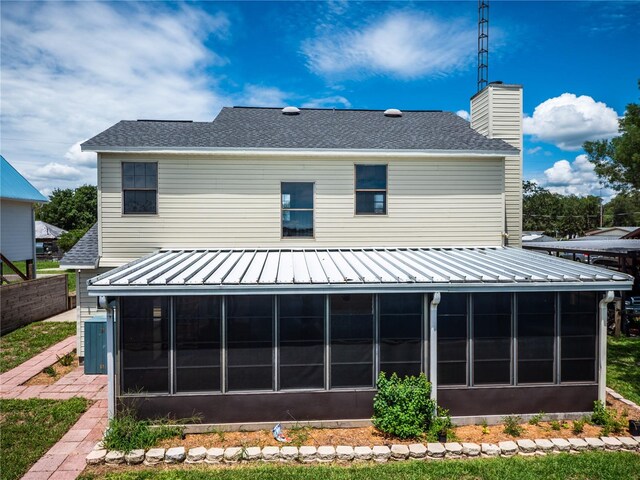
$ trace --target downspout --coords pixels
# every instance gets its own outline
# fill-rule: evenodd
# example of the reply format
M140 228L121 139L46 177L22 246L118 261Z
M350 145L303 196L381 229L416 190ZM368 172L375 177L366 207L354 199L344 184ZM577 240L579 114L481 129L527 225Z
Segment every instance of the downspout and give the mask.
M430 303L429 318L430 326L429 349L429 380L431 384L431 398L436 406L437 404L437 389L438 385L437 378L437 311L441 298L440 292L435 292Z
M599 303L600 328L599 329L599 357L598 380L598 400L605 404L606 401L606 388L607 344L607 316L608 304L612 302L614 298L614 291L607 291L605 296Z

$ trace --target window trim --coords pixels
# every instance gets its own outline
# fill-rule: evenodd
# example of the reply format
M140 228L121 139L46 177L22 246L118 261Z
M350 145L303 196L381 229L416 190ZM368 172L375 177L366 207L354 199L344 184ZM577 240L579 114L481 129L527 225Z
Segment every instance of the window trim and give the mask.
M377 217L389 217L389 163L354 163L353 174L354 197L353 208L354 216L359 217L359 216L368 217L374 216ZM357 189L357 166L385 166L385 181L386 189ZM385 192L385 205L384 213L357 213L357 192Z
M280 205L280 240L307 240L316 238L316 217L315 213L316 201L316 181L308 181L284 180L280 182L279 207ZM312 186L312 197L313 207L310 209L306 208L302 209L298 208L284 208L282 198L283 183L310 183ZM312 236L284 236L283 212L286 211L312 211Z
M158 170L159 163L158 161L126 160L121 162L121 216L127 216L131 215L140 216L159 216L159 168ZM124 188L124 163L133 163L156 164L156 189L146 188ZM145 212L125 212L124 204L125 204L124 196L125 191L156 191L156 206L155 213Z

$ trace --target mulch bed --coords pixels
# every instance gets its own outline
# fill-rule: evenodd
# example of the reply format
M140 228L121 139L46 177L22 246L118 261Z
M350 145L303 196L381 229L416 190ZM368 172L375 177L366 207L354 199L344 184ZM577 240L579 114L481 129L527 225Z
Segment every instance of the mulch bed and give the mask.
M55 374L45 373L44 371L32 377L21 385L27 386L40 385L51 385L58 381L58 380L77 368L79 365L79 360L75 350L72 352L73 356L73 360L71 364L66 366L62 364L59 360L51 366Z
M318 447L324 445L340 445L365 446L422 443L427 439L411 439L405 440L386 435L371 426L356 428L301 428L285 430L285 434L291 439L290 445L298 446L305 445ZM523 431L522 436L514 437L505 434L503 425L491 425L484 428L480 424L455 427L455 438L450 441L481 443L496 443L500 441L524 439L600 437L602 428L585 423L582 433L576 434L572 431L573 420L560 422L560 430L553 429L550 422L541 422L537 425L521 424ZM262 430L261 431L231 432L219 432L204 434L187 434L184 440L170 439L162 441L158 446L164 448L183 446L187 449L201 446L207 448L217 447L222 448L244 446L282 446L286 444L275 441L270 431ZM626 414L632 418L640 418L640 411L608 396L607 405L615 409L620 414Z

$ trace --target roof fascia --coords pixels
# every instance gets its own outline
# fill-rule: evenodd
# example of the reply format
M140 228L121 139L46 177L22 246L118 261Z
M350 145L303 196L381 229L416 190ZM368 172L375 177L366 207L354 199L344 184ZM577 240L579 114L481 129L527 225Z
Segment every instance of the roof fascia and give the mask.
M414 150L400 149L396 150L370 149L298 149L228 148L160 148L138 147L83 147L82 151L91 151L101 153L135 153L158 154L177 154L243 156L293 156L321 157L344 156L353 157L358 156L379 157L383 158L390 157L466 157L473 157L490 158L511 156L517 154L518 150L492 150L488 151L476 150Z
M527 292L556 291L586 291L631 290L633 285L633 281L596 281L592 282L535 282L524 284L502 283L462 284L383 284L379 285L363 284L343 284L273 285L269 286L241 285L220 286L216 285L189 285L179 286L171 285L149 286L106 286L88 285L88 295L93 296L133 296L166 295L172 296L215 295L295 294L378 293L422 293L443 292L462 293L485 292Z

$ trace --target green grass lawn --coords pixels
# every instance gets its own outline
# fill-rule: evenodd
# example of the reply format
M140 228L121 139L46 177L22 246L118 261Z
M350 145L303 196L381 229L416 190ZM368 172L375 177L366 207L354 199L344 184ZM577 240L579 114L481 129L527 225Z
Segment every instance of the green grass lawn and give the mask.
M387 479L399 480L422 479L479 480L483 479L508 480L564 480L568 479L583 480L605 480L640 479L640 456L633 453L588 452L575 455L567 454L550 455L543 457L525 458L521 457L469 460L431 461L414 461L376 465L372 464L348 466L318 466L268 465L253 467L236 468L186 467L163 470L155 468L125 472L110 472L103 475L85 474L80 479L136 480L141 479L175 480L201 480L213 478L221 480L280 480L293 479L354 480Z
M613 389L626 398L640 405L640 337L626 337L622 336L617 338L608 336L608 349L607 386Z
M37 399L23 400L0 400L0 473L2 480L9 480L18 479L50 448L62 437L87 409L88 401L83 398L73 398L65 401Z
M76 333L76 322L35 322L5 335L0 338L0 373L5 372L15 367L49 347Z
M70 293L76 291L76 277L74 271L63 270L59 269L59 262L56 260L36 260L36 273L40 272L44 274L67 274L68 287ZM18 261L13 263L22 273L26 274L26 261ZM6 266L4 268L4 273L8 275L10 274L14 274L13 270Z

